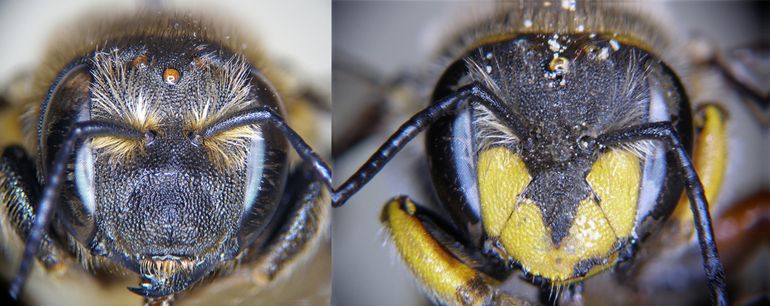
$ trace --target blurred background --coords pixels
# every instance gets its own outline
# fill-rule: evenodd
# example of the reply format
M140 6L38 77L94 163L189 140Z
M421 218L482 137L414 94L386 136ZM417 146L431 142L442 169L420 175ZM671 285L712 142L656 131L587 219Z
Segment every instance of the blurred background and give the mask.
M0 84L5 84L12 74L33 65L43 54L52 30L60 26L72 24L79 18L89 18L87 14L104 10L113 12L130 11L145 7L167 7L206 12L208 14L222 15L229 20L246 26L242 29L257 37L271 57L295 67L304 73L308 80L315 80L324 88L330 88L331 55L331 0L296 0L274 1L224 0L195 0L191 1L177 0L74 0L65 1L45 0L20 1L10 0L0 0L0 38L3 42L0 48L0 56L6 60L0 61Z

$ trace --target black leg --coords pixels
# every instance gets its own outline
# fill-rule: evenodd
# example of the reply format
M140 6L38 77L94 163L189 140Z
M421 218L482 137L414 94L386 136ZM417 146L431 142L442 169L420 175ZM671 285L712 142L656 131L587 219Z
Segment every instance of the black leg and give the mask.
M40 247L52 214L59 192L59 187L65 178L67 164L75 146L79 141L103 135L135 139L142 138L143 134L134 129L111 123L97 122L82 122L75 125L57 153L49 173L46 178L41 200L36 207L36 214L30 228L19 270L10 286L10 294L14 299L18 299L31 268L35 257Z
M662 141L668 148L674 152L683 178L694 217L695 225L703 258L703 262L711 291L712 300L717 305L727 305L727 294L723 268L719 256L713 232L712 224L703 187L691 161L684 148L676 131L670 122L659 122L646 124L603 135L597 139L597 145L610 146L615 144L631 142L642 140L655 140Z
M281 206L287 210L274 216L275 224L270 225L274 229L265 243L253 246L256 253L256 260L259 264L254 268L260 275L271 281L283 271L288 271L297 266L298 259L315 253L321 242L328 227L328 219L330 211L328 194L324 193L323 185L317 180L310 166L302 166L295 170L288 179L286 191L281 201Z
M316 176L326 185L329 190L332 190L331 179L331 171L329 167L313 150L295 131L291 129L283 119L277 113L266 107L252 109L239 112L208 127L201 133L202 137L207 138L228 130L244 126L267 122L271 123L281 131L289 141L300 156L306 163L310 164L314 171Z
M6 215L0 216L0 224L7 223L13 228L22 241L27 241L36 215L36 211L41 188L37 180L37 174L34 162L22 147L11 146L4 149L0 161L0 205L5 206ZM38 259L48 268L52 267L58 263L60 256L57 252L50 237L44 233L40 248L37 254ZM13 247L21 248L21 244Z
M510 125L518 135L525 135L524 131L517 122L514 122L514 116L505 108L500 105L500 100L489 90L478 82L474 82L459 89L455 93L436 102L413 116L396 131L390 137L364 164L332 194L332 203L334 207L342 206L347 199L359 190L367 183L409 142L421 132L442 117L453 114L462 110L472 103L479 103Z
M6 205L8 213L15 212L8 216L8 221L16 230L23 240L27 239L34 215L34 206L37 202L40 192L40 187L35 175L37 175L34 162L29 155L25 152L23 148L16 146L11 146L4 149L0 161L0 172L2 176L0 179L0 190L3 194L3 203L0 205Z
M16 146L11 146L4 149L0 161L0 205L4 206L5 214L0 216L0 225L7 223L23 241L27 241L35 216L35 209L40 193L40 187L36 177L36 169L33 161L23 148ZM44 235L38 257L48 268L59 261L52 251L52 243L48 235ZM14 245L13 248L21 248L21 245Z

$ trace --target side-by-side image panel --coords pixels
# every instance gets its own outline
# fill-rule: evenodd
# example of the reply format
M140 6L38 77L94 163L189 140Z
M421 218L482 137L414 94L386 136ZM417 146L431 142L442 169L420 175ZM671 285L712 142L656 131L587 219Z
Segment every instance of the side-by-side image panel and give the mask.
M0 96L0 305L329 305L331 298L331 154L331 1L299 0L286 2L220 1L74 1L0 2Z
M333 4L333 150L337 207L333 212L333 304L338 305L397 305L529 304L620 305L762 303L768 300L767 277L757 272L766 270L770 214L768 155L770 151L768 132L767 55L763 3L653 3L521 2L509 3L447 2L339 2Z
M571 305L770 305L770 4L757 1L406 1L306 0L273 1L91 0L21 2L0 0L0 183L0 305Z

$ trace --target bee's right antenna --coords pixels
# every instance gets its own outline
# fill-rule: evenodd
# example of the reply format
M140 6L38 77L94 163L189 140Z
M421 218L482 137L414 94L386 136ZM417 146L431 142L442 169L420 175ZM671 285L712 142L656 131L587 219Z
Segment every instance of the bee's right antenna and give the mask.
M139 139L145 136L135 129L112 123L87 121L76 123L73 127L57 153L46 179L41 199L36 208L36 214L26 242L21 264L9 290L11 297L17 300L23 290L26 279L32 267L41 243L42 239L50 220L59 192L59 187L65 178L68 159L71 155L75 146L78 142L100 136L112 136L122 138Z
M475 82L462 87L452 94L432 104L413 116L403 124L390 137L365 163L332 194L332 203L334 207L340 207L354 194L373 178L403 147L421 132L441 118L462 111L471 103L478 102L487 108L494 114L509 125L517 135L525 135L524 129L516 122L512 121L514 117L509 110L501 106L500 99L493 93L479 82Z

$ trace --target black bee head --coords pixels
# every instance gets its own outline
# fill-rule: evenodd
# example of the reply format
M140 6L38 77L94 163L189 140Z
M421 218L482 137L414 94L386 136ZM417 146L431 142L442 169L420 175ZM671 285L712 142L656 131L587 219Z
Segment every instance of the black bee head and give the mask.
M268 106L278 113L282 112L280 99L273 87L258 70L244 59L217 45L194 39L152 38L119 39L113 45L74 61L60 76L49 97L41 116L41 154L44 175L65 134L67 122L91 120L114 122L134 128L146 136L141 139L127 139L111 136L97 137L81 143L73 156L69 185L60 208L60 222L69 234L93 255L105 257L141 275L143 282L135 292L148 296L167 295L185 289L219 267L230 264L259 236L274 214L285 183L287 168L287 142L277 129L268 125L255 125L236 128L205 137L200 134L207 127L245 109Z

